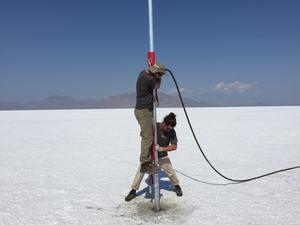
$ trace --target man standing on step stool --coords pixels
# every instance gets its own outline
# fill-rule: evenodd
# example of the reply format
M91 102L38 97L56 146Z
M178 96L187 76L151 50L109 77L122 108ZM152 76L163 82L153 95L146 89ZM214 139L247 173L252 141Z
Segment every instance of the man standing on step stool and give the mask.
M136 104L134 113L137 120L139 124L141 129L140 134L141 138L140 167L140 172L144 173L155 168L157 166L152 163L151 156L151 151L153 140L153 103L154 99L153 92L154 90L159 88L161 83L161 78L166 72L166 68L163 64L156 63L140 73L136 83Z

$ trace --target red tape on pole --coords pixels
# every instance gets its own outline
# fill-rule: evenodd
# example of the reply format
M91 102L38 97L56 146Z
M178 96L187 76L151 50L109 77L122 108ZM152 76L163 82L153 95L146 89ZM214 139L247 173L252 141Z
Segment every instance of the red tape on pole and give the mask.
M155 52L149 51L147 55L148 65L149 67L155 64Z

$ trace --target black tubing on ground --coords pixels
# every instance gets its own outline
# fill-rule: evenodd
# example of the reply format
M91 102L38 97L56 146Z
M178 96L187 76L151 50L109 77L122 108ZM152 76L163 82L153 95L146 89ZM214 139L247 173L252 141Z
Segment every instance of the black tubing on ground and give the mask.
M231 181L239 183L246 182L254 180L274 174L286 171L300 168L300 166L296 166L279 170L264 174L254 177L246 179L233 179L228 177L224 175L216 169L208 159L205 154L200 145L194 131L192 126L188 115L183 101L179 87L175 78L171 70L167 69L167 70L171 75L175 84L180 100L181 104L185 114L185 116L189 125L191 131L193 135L195 141L200 151L207 162L214 171L219 175L225 179Z

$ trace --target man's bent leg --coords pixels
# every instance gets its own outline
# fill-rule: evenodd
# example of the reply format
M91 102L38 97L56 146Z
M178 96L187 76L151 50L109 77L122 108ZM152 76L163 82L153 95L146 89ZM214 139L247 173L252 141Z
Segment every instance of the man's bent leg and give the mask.
M141 145L140 162L142 163L150 160L150 156L151 148L153 140L153 113L150 111L146 109L135 109L135 116L140 126L141 130L140 135L142 139L141 141Z
M135 176L133 183L131 187L132 189L137 191L138 190L142 180L144 176L144 173L141 173L140 170L140 166L139 166L138 170Z
M160 165L163 170L164 170L168 177L169 177L170 181L174 186L179 185L179 181L175 172L173 168L172 169L172 165L170 159L167 157L160 159L159 162Z

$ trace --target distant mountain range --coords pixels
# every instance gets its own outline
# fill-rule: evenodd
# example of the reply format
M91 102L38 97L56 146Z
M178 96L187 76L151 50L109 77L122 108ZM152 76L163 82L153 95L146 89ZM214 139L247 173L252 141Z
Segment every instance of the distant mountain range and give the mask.
M30 110L53 109L94 109L117 108L134 108L136 99L135 93L127 93L109 97L104 99L88 99L82 100L74 97L55 95L46 98L40 101L28 102L24 103L8 102L0 102L0 110ZM171 96L161 92L159 92L159 97L160 107L164 108L173 107L171 108L182 107L178 96ZM183 98L184 103L186 107L205 107L228 106L244 106L246 105L233 105L217 104L206 102L201 102L188 98ZM247 106L266 106L266 104L262 103L247 104Z

